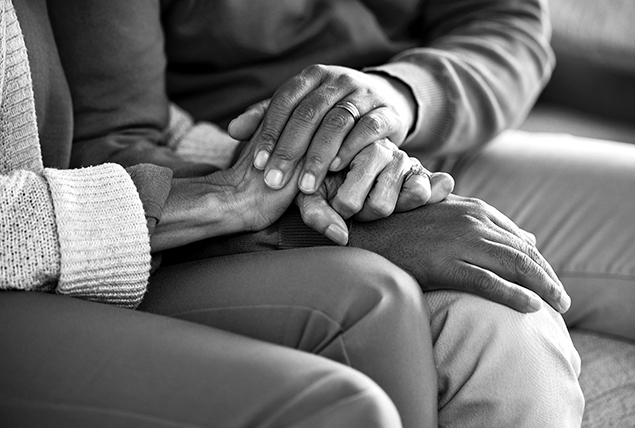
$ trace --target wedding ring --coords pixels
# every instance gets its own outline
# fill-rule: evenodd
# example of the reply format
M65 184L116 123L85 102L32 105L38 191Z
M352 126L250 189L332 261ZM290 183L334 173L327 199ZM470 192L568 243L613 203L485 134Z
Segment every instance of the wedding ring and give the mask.
M356 123L361 117L361 115L358 109L352 102L346 101L341 101L336 104L335 104L334 108L340 108L345 110L349 113L350 113Z
M405 173L403 181L404 183L409 180L412 176L416 175L427 176L429 180L430 179L432 179L430 175L421 164L417 161L417 162L413 164L409 170Z

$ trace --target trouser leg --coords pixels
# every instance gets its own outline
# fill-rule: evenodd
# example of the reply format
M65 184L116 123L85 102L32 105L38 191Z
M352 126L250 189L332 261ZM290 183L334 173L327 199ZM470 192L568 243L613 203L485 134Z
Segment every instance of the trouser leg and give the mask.
M580 360L560 315L546 305L537 313L523 314L507 307L470 294L450 291L436 291L423 294L430 308L435 357L438 371L439 393L439 426L444 427L512 427L552 428L579 427L583 416L584 400L578 381L580 370Z
M0 425L8 427L246 427L329 428L343 426L388 428L401 426L396 409L382 390L364 375L340 364L306 353L183 321L59 296L37 293L3 292L0 298L0 338Z
M498 138L479 154L465 160L452 172L457 180L456 193L480 198L499 209L523 228L536 235L539 248L555 269L572 299L571 309L563 316L567 325L635 339L635 145L595 140L556 134L536 134L512 131Z
M222 257L163 267L151 277L150 289L139 309L187 320L312 353L346 364L369 376L385 390L398 408L405 427L436 426L436 379L427 312L419 286L410 275L376 254L352 248L318 247L307 249L244 254L236 256Z

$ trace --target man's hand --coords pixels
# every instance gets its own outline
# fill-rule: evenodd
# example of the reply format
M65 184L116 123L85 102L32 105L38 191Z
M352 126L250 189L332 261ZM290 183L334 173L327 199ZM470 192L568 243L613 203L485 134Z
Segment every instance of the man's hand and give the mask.
M347 171L330 173L314 193L307 195L303 193L298 194L296 200L306 224L340 245L347 245L348 234L344 219L354 216L357 220L370 221L389 216L394 212L401 212L414 209L427 204L437 203L451 193L454 187L454 179L448 173L432 173L425 169L416 158L411 158L388 139L384 138L367 145L356 155ZM270 102L267 100L252 106L229 125L229 133L236 139L246 139L254 135L254 131L262 121ZM289 182L285 189L296 183Z
M266 111L261 131L257 135L254 165L265 172L265 181L271 189L282 188L287 184L301 159L305 159L305 163L301 170L298 184L301 191L307 194L317 191L328 171L339 171L347 167L352 159L366 146L386 137L400 146L413 124L416 111L414 98L409 88L400 81L386 75L360 72L346 67L319 65L312 65L288 80L276 91ZM240 139L229 127L230 134L235 138Z
M409 272L417 279L424 291L443 289L450 289L470 292L511 307L522 312L534 312L541 308L541 298L561 313L570 307L570 299L552 268L536 248L533 236L523 231L496 209L479 200L450 195L442 202L411 211L400 213L378 221L353 223L349 245L378 253Z

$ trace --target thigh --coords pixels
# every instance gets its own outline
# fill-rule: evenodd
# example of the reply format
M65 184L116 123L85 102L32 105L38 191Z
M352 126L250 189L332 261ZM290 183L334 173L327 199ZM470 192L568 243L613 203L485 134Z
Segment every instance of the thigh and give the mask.
M325 427L350 425L358 427L385 427L400 426L396 410L383 391L365 376L349 368L320 357L183 321L64 297L37 293L3 292L0 296L0 333L3 343L0 349L0 426L176 427L195 426L250 427Z
M555 268L572 298L572 309L564 316L569 327L580 327L635 338L635 318L632 314L635 307L635 145L602 141L557 134L537 134L512 131L502 135L480 153L459 163L453 172L457 180L456 192L461 195L478 197L495 206L522 227L536 235L539 249Z
M382 257L364 250L335 247L317 247L304 249L253 253L207 259L163 267L154 274L140 310L179 318L323 356L350 366L369 376L385 390L399 409L405 426L433 426L436 422L436 380L427 309L419 286L410 275Z

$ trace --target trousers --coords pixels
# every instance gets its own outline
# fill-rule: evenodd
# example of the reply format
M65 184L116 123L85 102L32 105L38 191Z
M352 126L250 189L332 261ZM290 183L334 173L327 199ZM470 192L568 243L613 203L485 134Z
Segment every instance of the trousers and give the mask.
M0 335L7 346L0 347L0 420L2 426L191 427L399 427L460 426L579 427L584 402L577 381L580 362L560 316L548 308L534 314L524 314L466 293L440 291L423 294L413 277L378 255L354 248L317 247L305 249L245 254L167 266L155 273L139 311L131 311L68 298L37 293L6 292L0 300Z
M563 315L567 326L635 339L635 145L623 143L576 137L570 135L508 131L489 144L480 152L464 158L449 168L457 183L455 192L460 195L477 197L486 201L515 221L518 225L536 236L538 248L554 268L572 299L571 309Z
M579 427L585 403L577 381L581 365L565 325L632 337L633 267L633 147L556 135L533 135L515 132L503 135L479 153L462 159L449 170L457 180L456 193L483 198L537 236L539 247L561 277L574 302L564 319L547 306L535 314L522 314L474 295L448 291L422 292L413 277L378 255L358 249L326 247L253 253L193 261L162 267L154 275L139 311L130 311L47 294L6 292L0 300L0 368L0 426L330 427L393 427L457 426Z

